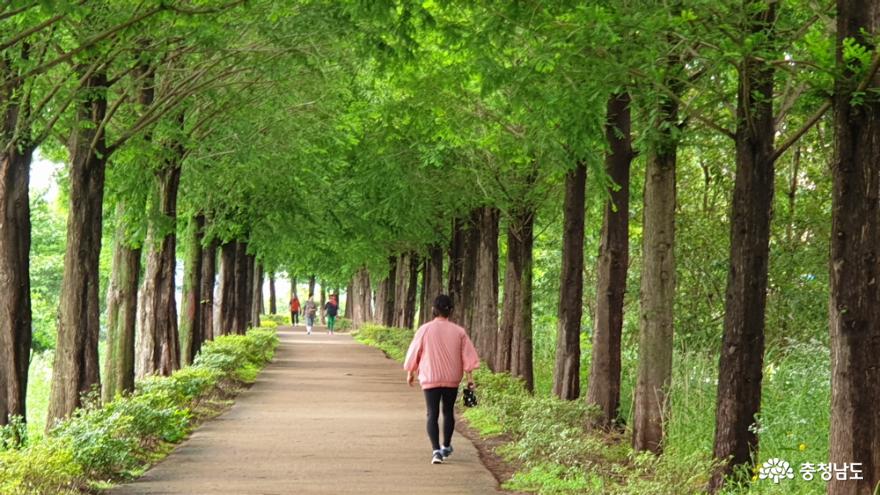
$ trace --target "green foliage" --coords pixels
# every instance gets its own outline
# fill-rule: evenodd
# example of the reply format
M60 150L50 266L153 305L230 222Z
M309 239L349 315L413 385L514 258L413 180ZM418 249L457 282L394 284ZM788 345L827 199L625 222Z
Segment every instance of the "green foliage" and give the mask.
M82 493L79 489L83 483L83 474L81 466L75 459L74 448L68 439L51 438L40 442L33 443L22 449L0 452L0 494L9 495L70 495Z
M353 328L353 324L351 320L341 317L337 317L335 331L344 333L349 331Z
M0 452L0 494L25 494L60 493L108 479L128 479L143 471L145 464L156 461L168 452L167 445L179 442L186 437L199 415L200 407L214 395L234 393L238 384L252 382L261 368L271 359L280 340L272 329L252 329L245 335L222 336L205 344L193 365L178 371L169 377L149 377L138 382L134 394L118 397L103 406L92 398L69 418L54 427L46 438L33 442L21 449ZM7 429L0 431L0 439L6 438Z
M30 198L31 218L32 247L30 255L30 274L32 305L33 331L32 348L36 353L55 348L55 328L57 315L58 295L60 291L63 272L63 260L66 242L64 234L66 220L64 214L48 203L44 196L34 195Z
M363 325L353 336L362 343L378 348L385 352L389 357L398 361L403 361L407 350L415 333L412 329L390 328L374 325Z

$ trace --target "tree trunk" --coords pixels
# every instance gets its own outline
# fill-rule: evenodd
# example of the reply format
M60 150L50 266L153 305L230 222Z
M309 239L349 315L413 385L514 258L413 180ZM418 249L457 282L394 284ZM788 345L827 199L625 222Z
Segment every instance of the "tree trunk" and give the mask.
M371 294L369 274L365 268L360 268L354 276L352 291L349 295L352 306L352 318L354 326L359 326L368 323L372 320L371 300Z
M673 344L674 302L676 278L674 250L675 240L676 171L677 145L674 130L678 124L678 104L671 98L662 100L654 126L659 138L647 157L644 190L641 285L640 290L640 328L638 376L634 401L633 446L636 451L661 452L666 416L666 393L671 383ZM670 63L678 68L678 62L674 60Z
M406 328L407 300L408 293L407 288L407 284L409 280L411 253L401 253L397 259L397 266L395 270L394 291L394 311L393 326L402 328Z
M429 307L426 301L428 298L428 291L427 284L429 280L428 267L429 259L425 258L422 262L422 266L420 269L422 275L420 280L419 301L419 307L418 311L419 315L419 321L416 325L421 325L425 323L429 313L428 314Z
M423 288L420 324L428 323L433 317L432 308L434 299L443 292L443 282L442 278L443 268L443 249L438 245L433 245L429 247L428 256L425 260L423 272Z
M397 257L391 256L388 261L389 263L389 270L387 276L381 283L377 292L377 298L376 307L378 315L376 317L377 322L381 325L388 327L394 326L395 288L397 265Z
M154 211L159 215L159 220L150 222L145 243L148 250L146 271L139 309L139 329L136 362L136 371L138 378L155 374L167 376L180 367L180 357L177 314L175 294L176 250L176 220L177 200L181 171L180 163L176 161L168 164L156 173L158 201ZM182 149L178 149L173 160L179 160L182 155Z
M202 250L202 260L201 264L202 272L200 278L200 313L199 320L201 328L199 336L202 340L199 342L193 341L193 354L198 353L203 343L214 338L214 297L217 257L217 248L218 244L216 239L212 239Z
M325 325L326 323L325 307L326 301L326 293L325 288L323 282L320 285L319 297L320 302L319 306L320 320L321 325Z
M464 242L465 238L463 222L457 218L452 221L452 227L450 243L448 249L448 279L447 288L448 294L452 300L454 308L450 320L460 323L462 319L460 310L462 306L463 277L464 259Z
M481 207L479 211L478 242L474 299L474 317L472 327L472 333L475 337L474 344L480 356L490 369L494 368L495 362L494 356L496 344L495 340L498 330L498 261L499 210L492 207Z
M507 371L513 376L522 378L527 390L532 391L534 387L532 349L532 300L533 232L534 212L529 206L513 212L508 222L507 243L507 260L504 285L501 321L496 341L495 370L500 372Z
M830 275L830 333L832 353L832 386L830 446L830 461L840 467L846 463L861 463L862 480L830 481L827 493L835 495L872 495L880 483L880 418L876 412L880 400L880 291L877 284L880 273L877 250L880 245L880 117L880 103L874 98L852 99L857 87L853 81L863 79L863 75L854 76L842 56L844 39L853 39L862 46L871 47L880 27L880 1L837 0L837 63L842 75L835 83L833 113L835 150L832 165L833 182ZM873 73L867 88L878 88L880 79Z
M742 64L739 76L736 139L736 170L731 217L730 266L728 275L724 324L719 370L714 455L717 460L728 460L714 475L711 483L713 490L721 486L724 476L732 472L733 466L752 463L758 447L758 438L752 426L760 407L764 341L764 324L768 270L770 224L774 185L773 142L775 133L773 110L774 71L771 65L764 59L747 58ZM762 33L772 41L777 3L757 0L749 3L763 6L762 10L753 9L749 19L750 33Z
M346 304L344 310L344 318L348 319L353 321L353 314L354 292L354 276L346 287Z
M309 290L308 291L308 295L309 297L313 297L314 295L316 283L316 279L315 275L311 275L309 278L308 286Z
M70 153L69 184L70 189L64 273L60 297L57 342L47 420L47 426L51 427L57 420L67 417L81 404L81 395L99 386L98 340L100 331L99 304L99 265L103 214L102 210L107 154L105 136L100 124L104 119L107 109L106 90L107 82L105 73L98 73L89 77L83 89L84 100L77 109L69 146Z
M29 363L32 334L32 324L29 267L29 253L31 241L31 230L28 187L32 149L26 148L20 152L14 145L9 151L0 154L0 293L2 297L0 304L0 426L7 424L10 416L26 417L26 399ZM2 94L8 105L3 126L4 143L11 139L17 120L18 109L16 104L7 102L15 95Z
M254 262L253 281L251 285L251 290L250 326L254 328L259 328L261 325L260 316L263 309L263 297L262 290L264 273L261 264Z
M271 315L276 315L277 313L276 293L275 284L275 274L273 271L269 276L269 291L270 295L269 304L269 310Z
M475 308L475 299L477 279L477 261L480 243L478 226L480 219L480 210L476 209L471 212L471 217L464 233L462 257L463 256L461 280L461 305L457 309L461 321L457 322L464 327L471 338L476 338L473 331Z
M297 296L297 279L295 276L291 278L291 288L292 296Z
M567 174L565 180L563 243L561 266L561 280L558 313L558 328L554 380L554 392L560 399L571 400L578 398L580 391L580 330L583 307L583 255L585 208L586 164L580 161L574 169Z
M221 266L220 277L220 302L219 319L215 336L226 335L235 333L235 320L236 316L235 301L236 293L235 280L236 282L235 272L237 264L237 257L238 243L234 241L230 241L221 245L220 250L221 250L220 261Z
M253 322L252 318L255 304L255 294L254 289L256 274L256 263L255 256L246 253L247 249L246 246L242 251L245 257L245 268L243 284L241 285L242 295L242 302L239 306L240 310L240 325L238 333L243 336L251 326Z
M236 242L234 268L234 291L232 307L233 317L233 325L231 329L231 333L240 335L245 333L248 324L249 312L248 301L250 294L249 271L247 249L247 243L243 242Z
M598 406L601 416L597 426L608 428L614 425L619 418L621 361L621 341L623 321L623 308L629 258L629 240L628 235L630 166L633 156L631 141L630 97L628 93L611 95L608 103L605 130L609 151L605 158L605 169L609 177L619 189L610 192L610 198L606 201L600 246L596 300L595 327L593 337L592 355L587 402Z
M181 365L185 366L191 364L199 350L204 338L201 334L202 326L200 319L202 315L201 306L202 296L201 291L202 287L201 278L203 272L202 265L203 261L202 244L204 233L205 218L200 214L190 220L187 230L187 246L182 293L182 307L180 324L179 328Z
M413 328L415 323L415 319L418 285L419 269L420 265L419 256L415 253L410 253L409 258L408 280L406 284L406 294L404 314L403 325L404 328Z
M114 244L114 254L112 263L110 284L107 295L107 337L102 388L102 399L105 403L111 401L118 394L125 394L134 391L135 367L135 333L137 318L138 289L141 264L141 249L129 247L126 243L126 228L122 220L124 205L120 202L117 206L117 225Z

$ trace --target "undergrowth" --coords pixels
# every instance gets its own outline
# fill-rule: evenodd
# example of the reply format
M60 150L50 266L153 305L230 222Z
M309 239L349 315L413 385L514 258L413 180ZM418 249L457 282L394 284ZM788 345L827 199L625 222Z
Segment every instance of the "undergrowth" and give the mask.
M677 350L669 395L669 420L664 454L636 453L631 447L631 429L611 433L590 428L590 416L595 413L584 400L562 401L552 395L545 381L553 367L553 361L536 352L536 394L529 395L519 380L481 368L475 372L480 406L464 410L464 417L484 437L503 435L511 440L497 449L497 453L521 469L503 486L511 490L549 495L602 494L704 493L714 462L711 457L717 382L717 360L709 354ZM786 459L795 468L795 478L778 483L755 478L746 485L727 484L724 494L816 494L825 492L825 482L803 481L797 473L799 464L827 462L828 405L830 401L828 370L830 359L826 346L816 342L770 349L766 352L762 408L757 424L761 445L757 464L774 457ZM411 330L366 326L356 336L360 341L380 348L392 357L401 361L413 334ZM638 364L636 353L624 350L622 357L623 363L621 413L624 424L631 418L632 389ZM589 339L582 339L583 356L582 370L589 370ZM581 390L586 391L587 383L584 375Z
M170 451L169 446L184 439L198 422L219 412L243 385L254 381L258 372L273 356L279 340L273 329L252 329L245 335L230 335L219 337L205 344L192 366L180 370L168 377L150 377L138 382L134 392L102 405L94 394L87 397L84 406L67 419L58 423L46 436L12 449L10 441L0 453L0 495L47 495L80 493L111 482L132 479ZM14 425L0 430L0 439L9 438Z

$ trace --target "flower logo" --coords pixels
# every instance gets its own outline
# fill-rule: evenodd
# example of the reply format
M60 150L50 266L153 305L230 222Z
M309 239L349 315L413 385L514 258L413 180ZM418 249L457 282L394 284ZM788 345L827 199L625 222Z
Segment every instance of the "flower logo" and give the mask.
M792 480L794 477L794 472L789 463L784 460L776 458L772 458L763 463L759 471L759 479L766 479L770 478L773 482L777 484L782 480L787 478Z

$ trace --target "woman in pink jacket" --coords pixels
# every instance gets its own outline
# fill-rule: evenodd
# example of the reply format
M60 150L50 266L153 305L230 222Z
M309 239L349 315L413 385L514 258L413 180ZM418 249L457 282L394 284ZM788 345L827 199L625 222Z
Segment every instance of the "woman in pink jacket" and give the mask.
M417 375L424 393L427 407L427 430L433 449L432 464L439 464L452 453L451 439L454 431L454 404L462 377L466 373L469 387L474 388L472 371L479 366L479 359L473 344L463 328L449 321L448 318L453 309L452 301L449 296L441 294L435 300L432 308L434 319L419 328L410 344L403 368L407 371L407 383L412 386ZM444 444L439 444L439 413L441 402L443 407Z

